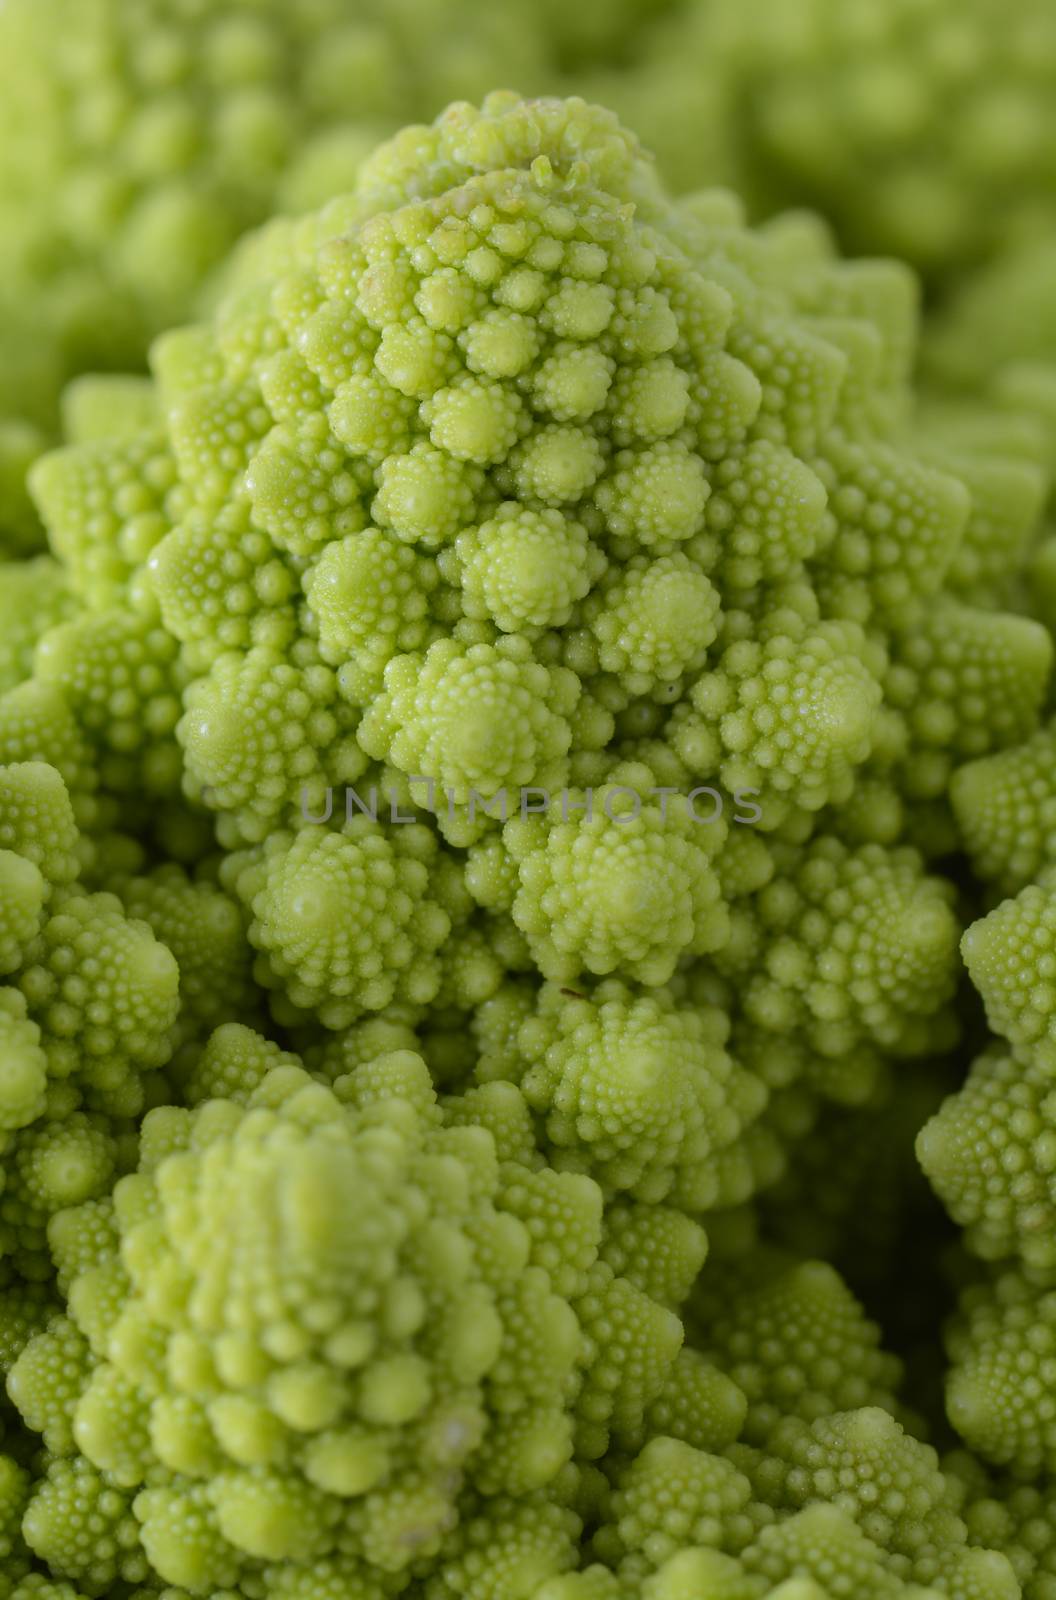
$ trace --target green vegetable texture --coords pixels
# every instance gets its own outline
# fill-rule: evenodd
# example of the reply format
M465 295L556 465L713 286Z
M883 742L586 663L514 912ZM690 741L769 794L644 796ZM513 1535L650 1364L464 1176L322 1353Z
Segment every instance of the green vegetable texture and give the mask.
M0 186L27 228L27 189L59 171L65 187L29 232L55 367L12 480L23 497L0 593L0 1600L1052 1600L1056 1590L1056 1057L1056 751L1051 713L1047 370L946 361L986 277L928 325L926 382L917 383L919 285L901 261L844 258L822 217L793 210L752 225L730 190L671 192L633 132L597 104L494 90L374 143L366 125L394 126L462 82L492 82L527 17L499 12L462 65L449 8L236 7L88 5L67 39L47 36L61 8L9 3L0 18L27 69L9 116L26 129L68 90L32 167L5 149ZM628 4L560 19L523 71L656 85L633 52L689 25L685 9ZM379 94L349 134L344 97L357 73ZM969 64L977 9L944 48ZM942 240L967 265L989 246Z
M669 182L681 191L714 181L732 184L759 217L788 206L810 206L824 215L849 252L890 254L913 264L924 278L930 310L922 350L927 387L947 406L966 411L959 425L992 446L997 431L1014 450L1043 461L1051 480L1056 464L1056 338L1052 289L1056 267L1056 18L1049 0L882 0L686 0L657 13L639 35L633 72L594 58L589 91L624 114L654 151ZM1045 540L1034 580L1044 587L1051 622L1056 546Z

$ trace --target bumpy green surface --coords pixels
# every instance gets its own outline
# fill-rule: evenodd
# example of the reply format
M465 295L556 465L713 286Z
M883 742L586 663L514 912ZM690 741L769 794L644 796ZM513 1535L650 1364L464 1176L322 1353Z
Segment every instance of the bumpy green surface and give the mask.
M236 1582L244 1566L338 1557L348 1570L398 1574L438 1554L462 1504L480 1494L530 1496L560 1473L572 1451L577 1393L592 1392L582 1370L595 1303L604 1303L614 1349L652 1334L646 1373L630 1367L624 1390L608 1393L607 1414L632 1419L657 1388L680 1335L677 1318L656 1308L650 1325L645 1297L590 1260L600 1227L600 1195L577 1179L554 1180L554 1200L583 1215L589 1233L571 1300L554 1295L546 1270L531 1265L532 1235L516 1213L534 1189L532 1173L499 1165L492 1135L454 1119L446 1126L420 1058L398 1051L326 1089L292 1068L279 1069L192 1114L161 1110L143 1124L140 1172L115 1191L115 1244L73 1267L68 1302L84 1347L85 1385L71 1405L72 1434L85 1459L59 1461L30 1504L25 1528L31 1546L58 1567L84 1569L63 1511L71 1469L87 1483L103 1474L127 1489L141 1535L113 1566L132 1581L148 1570L198 1592ZM11 1375L11 1393L27 1417L44 1416L55 1404L51 1376L65 1332L48 1331L29 1343ZM78 1230L76 1211L63 1214L62 1230ZM580 1319L574 1311L584 1288L591 1294ZM594 1431L599 1407L585 1399ZM568 1513L553 1525L567 1537Z
M787 206L812 206L827 218L846 250L859 255L893 254L914 264L924 278L930 306L922 357L928 385L954 413L958 432L990 450L1003 433L1009 448L1056 470L1056 328L1051 287L1056 266L1056 166L1052 158L1056 93L1056 19L1047 0L787 0L685 0L646 29L633 72L602 65L587 79L593 92L622 112L656 152L666 179L681 191L722 180L747 197L753 216L764 217ZM1055 552L1049 540L1037 572L1051 624ZM997 571L990 573L991 596L1003 581Z
M0 1051L0 1362L8 1378L0 1478L0 1600L939 1600L1049 1600L1047 1488L1019 1492L962 1452L944 1464L912 1314L889 1303L939 1259L940 1223L904 1169L915 1128L923 1169L994 1282L955 1260L964 1303L949 1331L948 1420L998 1474L1056 1471L1051 1354L1050 911L1045 713L1053 646L1045 622L1024 614L1046 484L1022 386L1007 409L919 408L912 386L917 291L903 266L840 261L823 226L795 215L753 231L724 192L671 202L631 134L596 107L496 93L378 147L340 199L252 236L228 262L213 310L154 342L150 378L85 378L64 400L65 441L29 473L51 553L0 571ZM983 910L963 939L964 960L1009 1048L991 1047L956 1093L961 927ZM590 6L555 41L563 65L602 48ZM983 877L1022 894L991 910L966 893L962 845ZM613 60L649 18L627 5ZM1033 762L1026 811L1014 774Z
M632 143L613 121L578 104L527 106L503 96L403 136L366 165L358 192L303 223L275 225L242 254L214 323L163 337L153 353L164 429L138 397L120 395L131 430L101 438L102 387L80 400L82 440L41 461L31 481L82 614L44 638L23 696L56 686L96 749L106 800L143 786L175 807L180 764L186 797L216 814L225 885L242 903L277 1017L342 1026L396 1001L472 1008L489 1001L505 965L571 985L611 974L640 985L666 984L689 959L714 955L712 1003L743 1010L745 1031L797 1036L833 1059L864 1045L917 1051L953 985L955 929L947 890L892 840L920 810L920 842L930 850L951 768L1030 732L1039 714L1052 646L1040 625L937 594L985 530L986 460L976 466L977 498L902 434L913 294L897 267L843 268L816 235L748 233L722 196L671 209ZM724 1140L760 1117L770 1088L763 1066ZM747 1166L773 1168L761 1128ZM742 1173L717 1187L739 1200L755 1183ZM647 1102L666 1092L646 1076Z

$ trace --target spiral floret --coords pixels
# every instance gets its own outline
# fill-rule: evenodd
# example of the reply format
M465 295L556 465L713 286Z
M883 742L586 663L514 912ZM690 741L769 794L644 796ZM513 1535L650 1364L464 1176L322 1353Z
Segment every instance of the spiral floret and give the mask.
M545 977L562 982L573 981L582 970L601 975L616 972L649 985L666 983L682 956L703 954L722 946L728 934L728 916L714 862L725 834L725 822L712 816L713 806L697 817L683 797L649 799L632 783L587 792L565 791L551 803L548 819L513 819L504 830L504 844L517 868L517 886L511 911Z
M364 1064L330 1091L295 1066L276 1066L242 1104L212 1100L194 1112L159 1110L146 1119L140 1170L115 1190L117 1239L100 1235L69 1285L70 1306L91 1347L77 1378L59 1351L77 1336L61 1324L29 1341L11 1384L17 1403L37 1424L54 1408L68 1417L76 1445L37 1488L28 1517L36 1550L83 1582L99 1556L59 1506L98 1492L99 1473L115 1487L110 1515L126 1517L128 1574L142 1554L162 1579L197 1594L231 1586L257 1562L307 1564L353 1558L377 1580L474 1544L475 1483L500 1507L503 1493L523 1496L515 1515L528 1537L534 1496L561 1472L572 1448L571 1402L589 1348L600 1350L645 1298L599 1264L588 1271L576 1308L553 1290L548 1270L533 1263L535 1231L518 1219L518 1183L500 1169L490 1133L441 1114L421 1058L399 1051ZM635 1403L644 1370L637 1363L627 1372L627 1417L660 1386L663 1364ZM542 1498L536 1514L567 1531L569 1514ZM598 1213L588 1185L566 1215ZM64 1236L75 1236L75 1211L62 1215Z
M941 879L924 875L919 855L907 848L888 851L875 844L850 850L833 837L819 837L791 862L789 875L759 890L755 912L762 937L768 942L761 971L749 977L745 1006L753 1022L777 1033L801 1026L826 1054L837 1054L863 1039L896 1050L918 1024L933 1016L951 995L956 981L957 922L951 907L951 886Z
M253 914L248 939L266 958L257 975L268 987L280 989L291 1006L316 1014L325 1027L343 1028L365 1012L382 1010L396 999L425 1004L437 994L441 972L435 954L450 930L450 918L431 892L430 871L435 866L436 840L423 828L408 825L388 832L363 815L336 831L315 825L272 836L237 876L235 890Z

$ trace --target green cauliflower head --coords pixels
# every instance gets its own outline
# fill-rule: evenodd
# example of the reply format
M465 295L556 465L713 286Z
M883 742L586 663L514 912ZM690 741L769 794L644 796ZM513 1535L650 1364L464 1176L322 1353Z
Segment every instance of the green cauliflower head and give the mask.
M227 1026L216 1033L203 1058L201 1088L221 1084L232 1097L150 1112L143 1125L139 1171L119 1181L111 1200L62 1211L49 1230L70 1312L27 1343L12 1370L10 1393L26 1421L49 1439L54 1455L26 1514L26 1537L37 1554L70 1577L136 1580L146 1568L195 1595L317 1562L385 1582L455 1558L479 1506L500 1524L514 1506L568 1531L570 1513L559 1481L573 1453L602 1454L612 1431L636 1439L682 1344L679 1318L600 1258L602 1196L590 1179L508 1160L504 1149L525 1110L509 1084L440 1107L421 1057L401 1049L367 1060L326 1087L249 1030Z

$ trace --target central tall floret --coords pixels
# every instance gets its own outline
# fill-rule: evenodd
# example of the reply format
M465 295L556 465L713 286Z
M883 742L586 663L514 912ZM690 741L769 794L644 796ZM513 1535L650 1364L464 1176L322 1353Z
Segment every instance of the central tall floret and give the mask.
M822 624L813 595L795 590L758 660L735 648L744 623L725 612L777 604L759 584L796 581L804 560L832 541L823 480L789 445L813 448L832 417L847 358L774 314L728 258L720 230L669 215L631 138L606 114L573 102L529 103L494 95L481 112L456 106L432 129L409 130L365 165L359 194L299 226L278 224L249 255L214 328L169 336L155 357L187 510L150 562L163 617L202 674L179 730L192 783L218 795L232 843L272 828L304 786L339 783L349 775L348 731L364 755L395 770L458 843L473 835L470 795L604 778L615 734L654 733L704 671L695 704L711 711L720 738L702 776L730 761L735 775L813 809L846 792L851 771L868 756L880 695L859 628ZM964 509L959 489L932 473L915 488L931 544L952 551ZM915 552L893 527L888 561L911 566ZM690 250L714 254L705 277ZM38 474L44 499L58 462Z
M657 987L702 959L715 963L718 999L756 1031L805 1033L811 1050L841 1056L864 1040L899 1053L930 1045L926 1020L951 994L956 934L944 891L925 878L921 856L950 849L949 774L958 763L999 750L1036 726L1052 649L1038 624L978 608L958 582L991 529L965 485L908 442L915 291L898 266L837 261L819 231L793 220L752 233L724 194L669 201L632 136L601 108L500 93L401 134L363 164L358 189L309 218L272 223L235 258L213 320L165 335L154 347L155 389L117 435L94 430L37 464L32 488L86 615L74 616L38 652L36 668L103 752L104 787L178 800L211 811L277 1017L339 1028L394 1003L473 1010L493 995L505 967L589 988L594 977ZM146 702L138 744L126 738L131 692ZM890 940L893 925L913 931L912 972ZM894 885L895 924L880 910L874 884ZM107 611L121 599L142 622Z
M151 566L164 618L209 671L180 730L192 780L232 798L236 826L247 838L273 824L304 782L342 779L342 726L356 727L359 749L410 779L429 780L415 797L443 817L503 788L559 787L614 735L614 715L639 698L659 708L676 701L717 640L722 614L704 538L709 494L704 442L736 440L760 392L750 373L721 353L734 303L627 202L650 177L631 140L610 117L575 103L532 106L498 95L482 114L457 106L432 130L411 130L367 163L360 196L277 238L279 270L270 280L251 266L226 306L215 374L179 359L186 335L162 343L157 360L182 482L203 514L221 501L245 514L220 534L192 514L158 547ZM239 695L211 660L225 643L257 651L269 644L303 667L281 692L325 703L310 769L302 746L290 742L287 762L257 730L258 771L242 766L233 792L231 744L244 751L260 698ZM248 583L223 583L242 553Z
M358 189L309 219L273 223L236 259L212 321L165 335L152 354L156 380L108 437L82 406L79 438L33 470L34 496L66 565L71 615L36 651L36 679L0 701L1 753L23 760L25 715L46 710L54 760L82 805L63 708L90 746L107 796L185 800L215 817L225 887L240 901L277 1018L339 1029L393 1004L472 1011L493 997L505 968L590 990L595 977L655 989L703 961L751 1061L767 1061L766 1036L799 1034L810 1055L929 1047L928 1018L951 994L956 938L948 894L895 839L941 854L953 827L943 800L953 766L1011 744L1036 725L1052 648L1036 623L981 610L957 582L990 530L964 485L906 442L913 286L897 266L836 262L823 236L798 222L751 233L725 195L670 203L630 134L597 107L497 94L400 135L364 164ZM961 735L967 703L979 712L969 740Z

